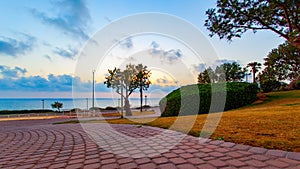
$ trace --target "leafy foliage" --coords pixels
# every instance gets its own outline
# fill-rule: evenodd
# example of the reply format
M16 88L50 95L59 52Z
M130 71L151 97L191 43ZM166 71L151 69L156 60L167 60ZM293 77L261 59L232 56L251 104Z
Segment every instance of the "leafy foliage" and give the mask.
M216 77L214 70L210 67L209 67L206 69L198 75L198 83L201 84L207 84L215 81L216 80L215 76Z
M147 67L140 64L136 66L131 64L127 65L126 64L126 69L122 71L119 69L115 68L112 70L108 70L109 75L105 77L106 81L104 83L108 88L112 88L116 90L117 93L121 95L121 97L125 99L125 107L126 115L131 115L131 113L129 101L129 96L136 90L134 89L140 88L140 92L142 90L146 90L149 86L151 83L149 79L150 75L150 71L147 70Z
M226 89L222 88L225 86L220 83L212 84L199 84L184 86L180 88L175 90L162 99L159 104L162 112L162 117L171 116L178 116L180 111L180 115L203 114L220 110L218 106L222 105L211 105L212 92L214 92L214 96L224 97L226 93L226 100L224 110L228 110L238 108L244 106L253 102L257 99L256 95L258 89L256 84L252 84L241 82L227 82L226 85ZM211 85L217 85L213 87L216 90L212 91ZM200 103L197 101L199 99ZM214 107L214 109L210 108Z
M246 72L245 68L243 69L238 63L235 62L231 63L225 63L219 66L218 65L214 71L210 66L198 75L198 83L200 84L204 84L220 82L228 82L241 81L244 77Z
M275 90L279 90L280 86L281 86L280 82L279 82L275 80L264 80L260 82L262 83L261 84L260 86L262 91L265 92L270 92Z
M226 83L227 82L241 81L244 77L246 72L245 67L244 69L236 62L232 62L234 63L225 63L219 66L217 66L215 71L218 76L219 81L222 81L222 79L225 79Z
M148 69L147 71L147 66L143 66L142 64L139 64L135 67L137 71L137 73L135 77L134 81L138 87L139 88L140 96L140 110L142 113L143 104L142 106L143 102L143 90L147 90L149 87L151 83L149 79L151 75L150 71Z
M208 9L206 12L208 18L206 19L205 24L206 28L211 32L210 36L218 35L220 39L225 38L228 40L231 40L235 37L241 37L243 33L249 30L253 30L255 32L259 30L270 30L274 32L280 36L284 38L295 46L300 49L300 24L299 20L300 16L300 4L299 0L217 0L217 8Z
M59 109L58 110L60 113L60 109L63 108L63 103L57 101L52 104L51 105L52 109L53 108Z
M264 59L265 61L264 65L266 66L262 73L261 78L263 80L278 80L276 81L288 80L292 81L293 80L298 76L299 76L300 66L300 49L298 49L293 46L288 42L285 42L277 47L277 48L270 50L272 51L268 54L267 58Z

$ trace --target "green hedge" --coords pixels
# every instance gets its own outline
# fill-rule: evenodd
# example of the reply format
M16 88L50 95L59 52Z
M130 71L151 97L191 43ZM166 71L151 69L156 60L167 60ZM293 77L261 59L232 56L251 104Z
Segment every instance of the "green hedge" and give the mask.
M281 85L281 83L275 80L265 80L261 82L261 90L264 92L270 92L279 90L279 89Z
M2 110L0 111L0 115L11 114L22 114L37 113L46 113L55 112L52 110L45 109L43 110Z
M210 112L218 112L238 108L249 104L257 100L256 93L257 95L258 88L256 84L245 83L241 82L231 82L227 83L205 84L197 84L185 86L175 90L162 99L159 104L162 112L161 117L174 116L183 115L202 114L206 114ZM213 96L216 99L212 99ZM215 101L212 104L211 101Z

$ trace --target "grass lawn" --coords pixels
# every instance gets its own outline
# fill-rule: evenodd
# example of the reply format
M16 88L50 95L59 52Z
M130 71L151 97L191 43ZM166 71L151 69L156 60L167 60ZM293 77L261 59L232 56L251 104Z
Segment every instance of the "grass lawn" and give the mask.
M266 94L267 98L263 101L258 102L255 104L234 110L224 112L217 128L210 138L254 146L298 152L300 152L300 90L296 90L294 91L273 92ZM174 130L180 131L185 130L180 127L185 125L196 116L182 116L180 117L162 117L154 119L123 119L107 120L107 122L117 124L121 123L130 124L140 124L164 128L168 128L179 118L181 122ZM207 115L197 115L195 124L189 132L190 135L199 136L206 119Z

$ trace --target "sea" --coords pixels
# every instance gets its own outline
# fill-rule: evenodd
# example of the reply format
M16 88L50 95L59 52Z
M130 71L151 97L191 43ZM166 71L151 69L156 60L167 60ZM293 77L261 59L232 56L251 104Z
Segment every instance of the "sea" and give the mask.
M50 105L57 101L63 103L63 107L62 110L69 110L75 108L86 109L92 107L92 99L90 98L36 98L0 98L0 111L3 110L27 110L46 109L55 110ZM109 106L113 107L117 107L121 105L120 100L121 99L103 98L95 98L94 106L96 107L105 108ZM158 106L161 99L159 98L147 98L146 103L144 99L143 101L143 105ZM130 100L130 104L132 108L140 106L140 99L138 98L131 98Z

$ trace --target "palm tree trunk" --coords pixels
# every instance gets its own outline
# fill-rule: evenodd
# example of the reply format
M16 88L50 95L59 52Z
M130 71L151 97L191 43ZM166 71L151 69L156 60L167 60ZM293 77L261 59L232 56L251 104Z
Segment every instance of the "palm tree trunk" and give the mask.
M254 69L252 69L252 73L253 83L255 83L255 73L256 73Z

